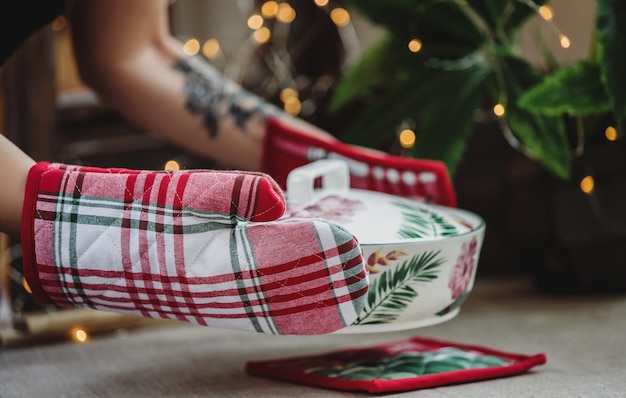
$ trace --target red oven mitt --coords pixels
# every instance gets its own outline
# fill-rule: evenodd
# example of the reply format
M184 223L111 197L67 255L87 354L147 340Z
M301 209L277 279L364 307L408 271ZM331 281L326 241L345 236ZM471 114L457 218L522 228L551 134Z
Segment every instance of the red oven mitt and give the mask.
M262 170L273 177L281 187L286 188L286 180L289 173L294 169L319 159L341 159L348 163L350 174L350 186L353 188L377 191L400 196L419 198L441 205L452 207L456 207L456 195L452 181L446 165L440 161L428 159L417 159L390 155L382 152L346 144L339 141L327 140L305 133L277 119L270 119L267 123L262 162Z
M65 307L78 306L155 318L173 319L201 325L274 334L316 334L329 333L351 324L365 305L368 280L360 248L355 238L342 227L317 219L280 219L285 207L283 193L271 178L265 174L209 170L160 171L94 168L41 162L32 167L28 175L22 223L22 241L25 277L36 298L43 304Z
M409 339L375 346L348 349L322 354L271 360L251 361L246 364L246 372L250 375L340 390L363 391L374 393L405 391L509 376L522 373L546 362L545 354L526 355L501 351L479 346L462 344L420 337L414 337Z

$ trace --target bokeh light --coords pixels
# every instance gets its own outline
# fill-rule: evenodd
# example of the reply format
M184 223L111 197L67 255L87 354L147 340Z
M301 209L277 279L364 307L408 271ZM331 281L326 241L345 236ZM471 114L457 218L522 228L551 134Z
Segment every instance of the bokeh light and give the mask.
M285 3L279 3L278 8L276 16L277 20L284 23L291 23L296 17L296 13L295 11L289 4Z
M189 39L184 43L183 50L186 55L190 55L190 56L198 54L200 50L200 44L198 40L194 38L190 38L192 39Z
M256 30L253 34L253 37L255 41L261 44L265 43L269 41L271 37L271 33L269 29L266 27L260 27L262 28Z
M164 170L169 171L176 171L181 169L180 164L175 160L169 160L165 163L164 168Z
M208 39L204 44L202 48L202 52L205 57L210 58L214 58L218 56L221 50L220 45L218 40L214 38L210 39Z
M402 147L408 149L408 148L412 148L415 144L416 140L416 136L413 130L407 129L405 129L400 132L399 137L399 141Z
M89 337L89 336L85 330L81 328L76 328L72 330L71 335L74 340L79 343L84 343L88 341Z
M350 15L346 9L342 8L334 8L330 13L330 17L333 22L334 22L336 26L341 27L347 26L350 22Z
M547 5L540 6L538 11L540 15L543 19L547 21L551 21L554 17L554 12L553 8Z
M580 187L581 191L588 195L592 194L594 190L595 186L595 182L593 177L591 176L587 176L582 179L580 183Z
M24 289L28 294L32 294L32 291L26 279L24 277L22 280L22 285Z
M506 111L504 106L501 104L496 104L493 108L493 112L497 117L501 117L505 115Z
M291 88L285 88L281 90L280 94L280 98L282 102L286 102L289 98L294 98L292 97L298 98L298 93L295 89Z
M608 126L605 130L605 138L610 141L616 141L618 137L618 133L615 127L611 126Z
M291 97L286 99L284 103L284 110L288 113L295 116L299 114L302 108L302 105L300 101L297 97Z
M278 12L278 3L275 1L268 1L263 4L261 8L261 15L267 18L275 18Z
M247 23L248 27L253 30L256 30L263 26L263 18L261 15L257 14L253 14L248 18Z
M419 39L413 38L415 39L410 40L408 44L408 47L410 51L415 53L419 52L422 48L422 43Z

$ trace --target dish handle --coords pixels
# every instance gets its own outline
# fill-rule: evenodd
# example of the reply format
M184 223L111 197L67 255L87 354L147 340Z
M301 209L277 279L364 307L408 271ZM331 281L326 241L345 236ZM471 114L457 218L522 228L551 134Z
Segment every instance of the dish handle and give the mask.
M346 194L349 190L350 177L348 165L345 161L337 159L321 159L295 169L290 172L287 178L287 202L289 205L308 206L316 201L315 187L317 179L321 179L320 190L321 194L335 193L340 194Z

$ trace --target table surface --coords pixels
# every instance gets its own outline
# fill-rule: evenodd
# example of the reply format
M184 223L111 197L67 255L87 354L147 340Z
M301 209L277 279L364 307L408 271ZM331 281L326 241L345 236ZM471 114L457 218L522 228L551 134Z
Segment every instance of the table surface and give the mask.
M344 392L248 376L244 371L245 361L318 353L345 348L399 340L413 336L422 336L492 347L501 350L528 354L545 353L548 362L522 375L450 386L383 395L387 397L569 397L626 397L626 295L588 296L541 295L527 280L479 280L474 291L457 317L443 324L407 331L377 334L306 336L271 336L179 324L131 330L125 333L112 333L95 337L85 344L62 342L0 349L0 398L53 397L299 397L364 397L368 393Z

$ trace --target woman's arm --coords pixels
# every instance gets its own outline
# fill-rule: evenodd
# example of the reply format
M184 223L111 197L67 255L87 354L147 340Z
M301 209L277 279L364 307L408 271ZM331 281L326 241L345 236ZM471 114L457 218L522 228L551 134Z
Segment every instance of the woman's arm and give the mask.
M352 186L406 196L420 196L445 205L455 205L454 191L445 163L402 158L343 144L329 134L301 120L290 116L227 79L202 58L184 56L181 44L169 34L168 0L90 0L76 2L70 13L77 59L81 76L106 102L143 128L188 150L213 160L225 166L243 170L264 171L282 183L292 169L321 157L338 157L349 161ZM268 123L269 118L278 119Z
M15 237L19 237L21 216L24 197L24 192L29 169L35 164L35 161L28 156L4 136L0 133L0 188L0 227L0 231L8 233Z
M267 119L273 115L298 125L302 129L331 139L329 135L302 121L290 117L281 110L248 92L226 78L201 57L187 57L182 50L182 44L170 35L167 0L92 0L75 2L69 9L77 62L82 79L97 92L103 101L123 114L128 120L181 147L230 167L248 170L260 170L263 138Z

